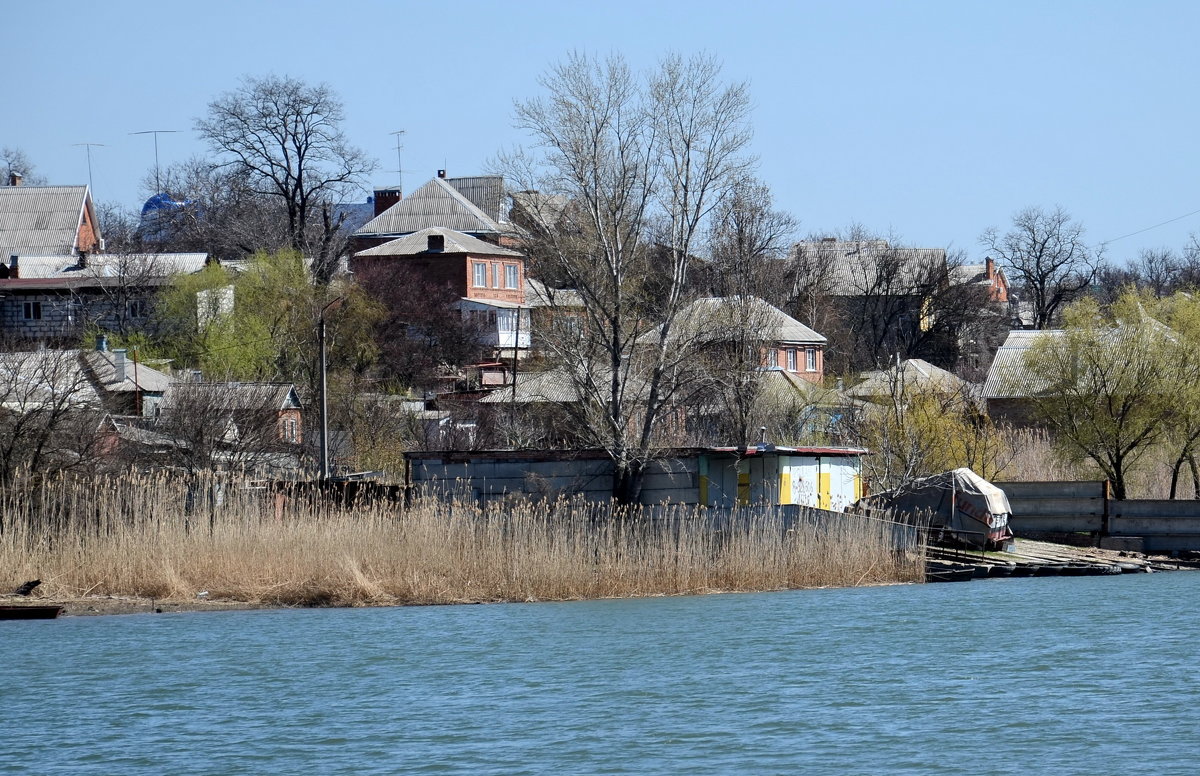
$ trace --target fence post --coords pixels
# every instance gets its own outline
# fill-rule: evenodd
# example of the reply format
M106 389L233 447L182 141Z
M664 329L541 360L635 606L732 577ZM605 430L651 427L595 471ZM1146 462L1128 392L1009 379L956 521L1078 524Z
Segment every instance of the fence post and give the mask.
M1102 486L1102 519L1100 537L1108 537L1110 534L1110 522L1111 516L1110 512L1111 484L1110 480L1104 479Z

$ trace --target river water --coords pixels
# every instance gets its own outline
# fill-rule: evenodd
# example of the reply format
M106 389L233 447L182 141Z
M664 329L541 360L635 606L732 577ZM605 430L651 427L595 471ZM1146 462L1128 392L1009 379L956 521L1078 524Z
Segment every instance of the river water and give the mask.
M66 618L40 622L0 622L0 773L69 774L1019 774L1197 773L1200 769L1200 616L1200 572L1133 576L1012 579L952 584L587 602L380 609L267 611Z

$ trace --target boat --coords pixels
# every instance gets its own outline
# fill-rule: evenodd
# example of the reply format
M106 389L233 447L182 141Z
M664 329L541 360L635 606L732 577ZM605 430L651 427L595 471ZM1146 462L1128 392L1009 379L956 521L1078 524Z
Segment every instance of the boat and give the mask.
M63 607L59 605L0 605L0 620L55 619L63 611Z

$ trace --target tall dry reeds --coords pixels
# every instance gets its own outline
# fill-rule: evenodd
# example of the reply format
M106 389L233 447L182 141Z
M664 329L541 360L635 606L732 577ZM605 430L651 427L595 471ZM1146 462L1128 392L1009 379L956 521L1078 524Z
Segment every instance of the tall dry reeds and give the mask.
M9 489L0 495L0 590L39 577L46 595L64 597L105 594L188 600L205 589L211 598L274 605L430 604L463 602L552 600L875 584L922 579L924 555L889 524L854 516L786 521L773 513L720 516L702 509L636 510L616 517L596 504L520 503L488 508L428 501L409 506L379 502L350 507L333 506L316 496L285 497L213 476L194 481L165 476L128 475L104 480L51 479L34 487Z

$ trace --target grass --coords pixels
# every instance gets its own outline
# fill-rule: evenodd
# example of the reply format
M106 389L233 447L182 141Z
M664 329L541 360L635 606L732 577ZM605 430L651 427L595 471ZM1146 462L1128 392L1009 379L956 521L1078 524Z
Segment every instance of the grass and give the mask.
M692 508L653 513L639 509L614 519L603 506L574 503L518 503L490 509L428 501L405 507L384 502L339 508L312 498L286 498L211 475L193 482L170 476L125 475L102 480L53 479L35 488L9 488L0 495L0 589L13 589L25 580L41 578L46 596L121 595L188 601L204 590L212 599L285 606L426 604L580 599L859 585L919 581L924 573L923 552L898 548L891 525L851 516L787 526L776 516L747 517L716 529L712 513Z

